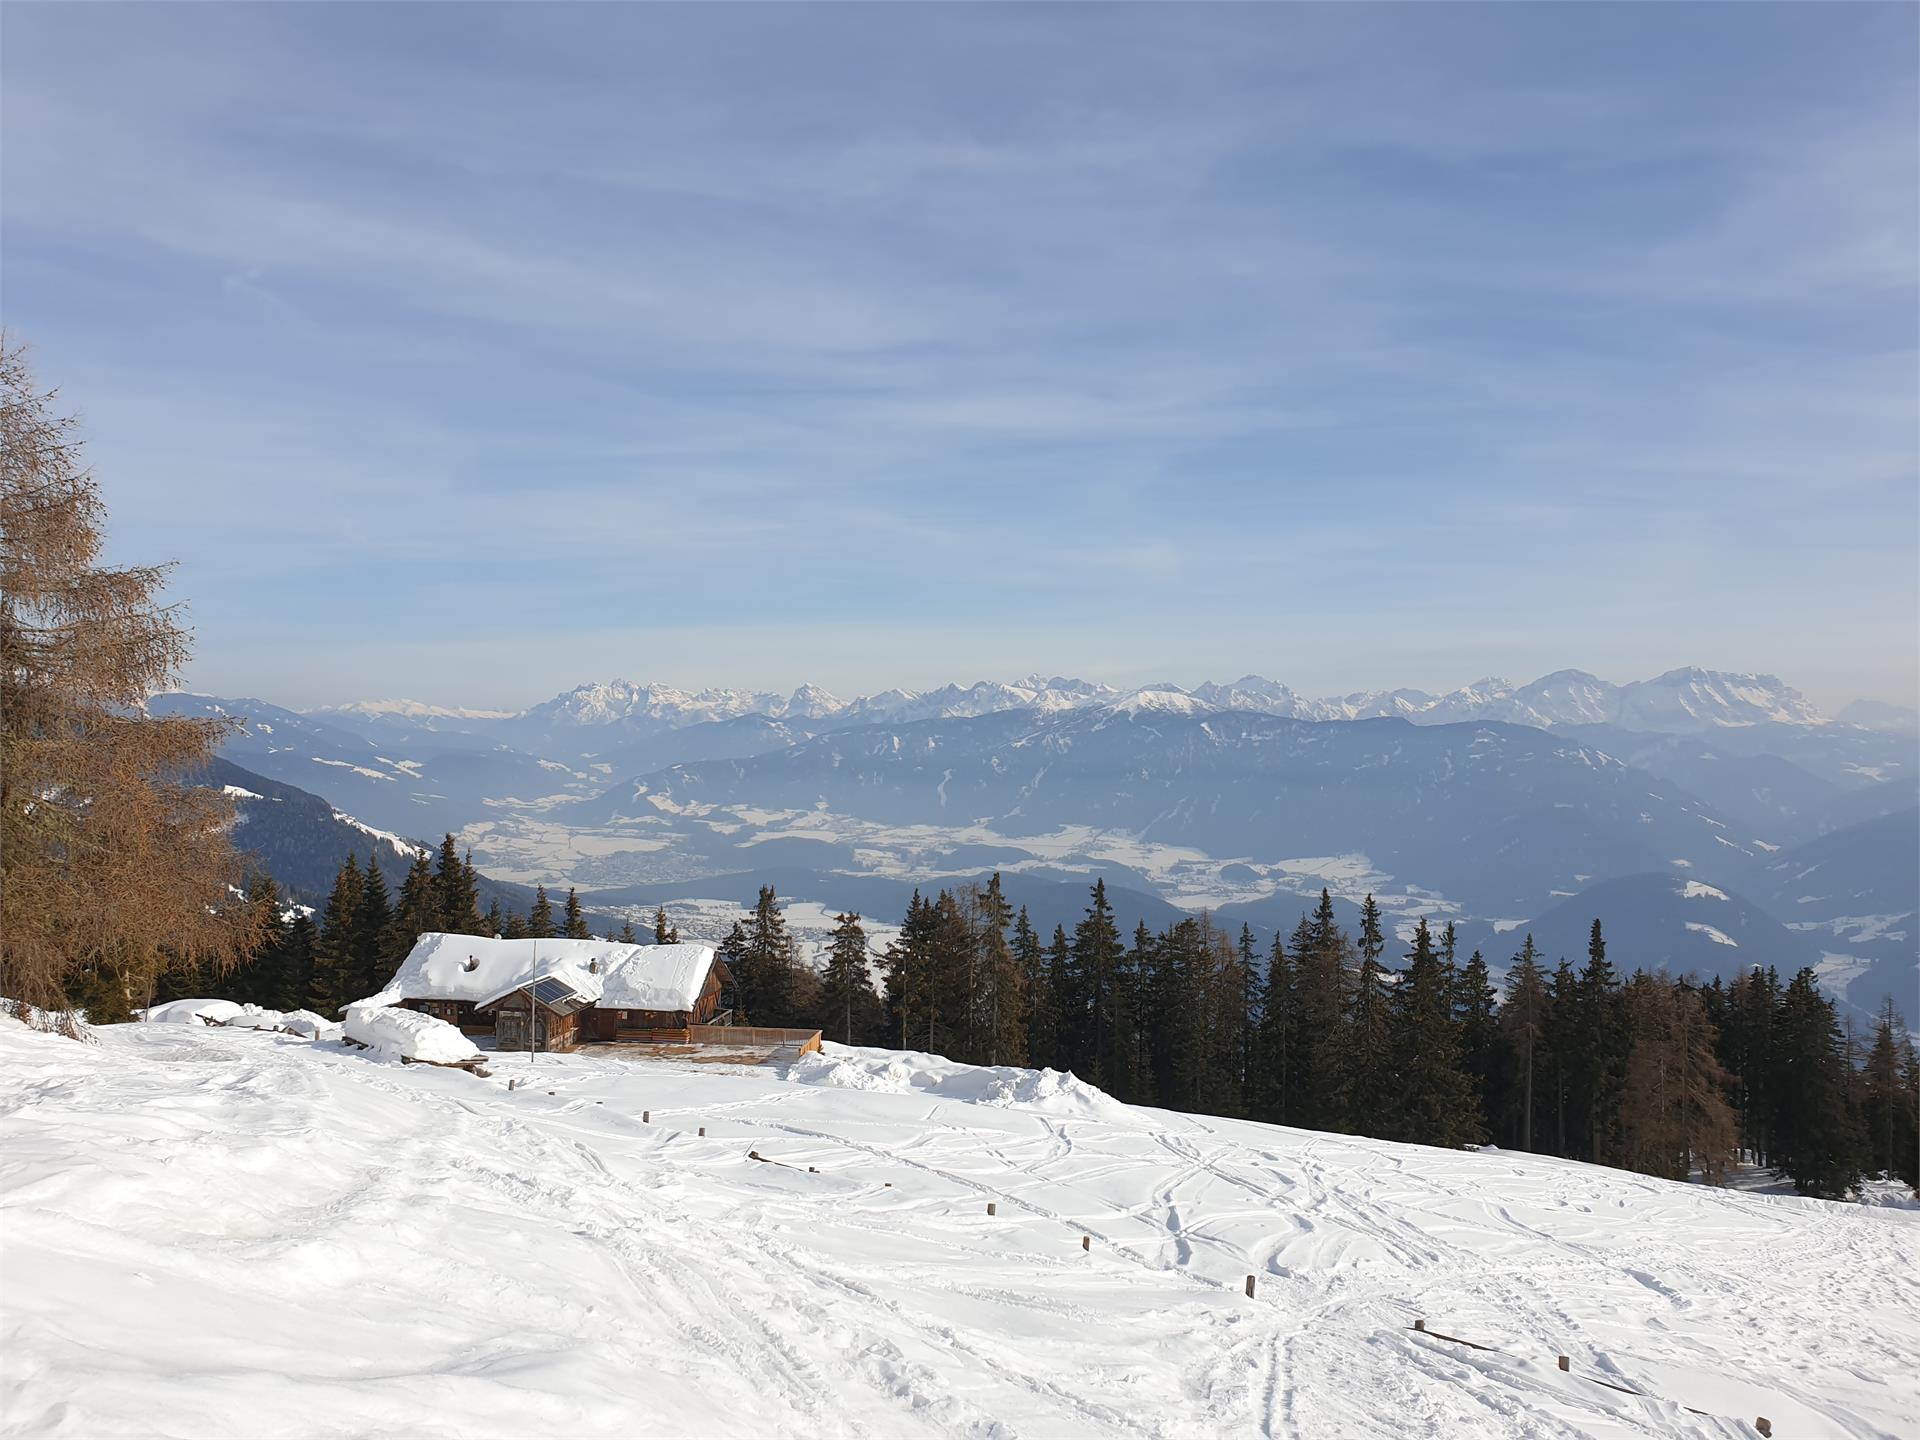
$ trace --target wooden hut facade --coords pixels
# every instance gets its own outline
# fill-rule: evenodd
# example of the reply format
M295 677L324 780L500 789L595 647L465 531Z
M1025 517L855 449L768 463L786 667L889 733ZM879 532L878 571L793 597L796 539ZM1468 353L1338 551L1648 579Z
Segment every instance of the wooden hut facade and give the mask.
M583 1043L688 1041L691 1026L724 1024L732 1018L731 975L711 947L696 945L632 945L619 942L545 939L508 940L434 933L423 935L381 995L374 999L431 1014L471 1033L492 1034L499 1050L570 1050Z

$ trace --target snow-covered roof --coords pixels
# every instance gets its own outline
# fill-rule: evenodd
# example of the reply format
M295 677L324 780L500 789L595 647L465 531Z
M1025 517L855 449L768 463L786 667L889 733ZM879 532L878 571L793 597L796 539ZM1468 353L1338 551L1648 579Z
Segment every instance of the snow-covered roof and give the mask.
M598 940L546 939L497 939L435 932L422 935L380 995L362 1003L392 1004L405 999L451 999L486 1004L538 979L554 977L602 1008L676 1011L693 1009L717 954L711 947L696 944L644 945Z

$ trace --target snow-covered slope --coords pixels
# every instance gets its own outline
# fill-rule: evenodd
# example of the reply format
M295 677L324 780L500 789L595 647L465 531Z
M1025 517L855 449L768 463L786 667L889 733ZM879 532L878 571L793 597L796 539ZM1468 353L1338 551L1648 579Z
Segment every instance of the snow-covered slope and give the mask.
M666 1435L1067 1436L1750 1436L1760 1414L1784 1437L1920 1434L1920 1216L1713 1190L1503 1153L1460 1154L1127 1108L1057 1075L972 1070L932 1059L836 1050L787 1074L578 1057L497 1057L488 1081L278 1035L173 1025L112 1027L89 1047L0 1021L0 1307L6 1432L31 1436ZM1475 1351L1410 1329L1415 1321L1495 1348Z

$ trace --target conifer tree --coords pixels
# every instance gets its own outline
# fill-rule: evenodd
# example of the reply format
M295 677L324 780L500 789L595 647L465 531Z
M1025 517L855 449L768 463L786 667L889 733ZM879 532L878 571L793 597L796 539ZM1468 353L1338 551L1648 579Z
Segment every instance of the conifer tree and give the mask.
M885 1004L889 1042L904 1050L913 1048L913 1037L930 1023L924 1013L932 1001L928 986L931 966L930 907L915 888L896 940L889 946L884 958Z
M1574 1108L1575 1078L1578 1055L1581 1045L1579 980L1570 963L1563 957L1556 967L1549 990L1547 1053L1551 1061L1553 1140L1552 1153L1565 1157L1573 1156L1570 1129L1570 1113Z
M1508 1134L1518 1139L1518 1148L1531 1152L1540 1148L1536 1123L1536 1079L1550 1027L1551 1000L1530 932L1508 971L1504 999L1498 1019L1504 1051L1504 1070L1509 1079L1510 1113Z
M1053 1020L1052 1034L1054 1039L1051 1067L1063 1071L1072 1071L1076 1060L1068 1028L1077 999L1070 942L1063 925L1057 925L1045 953L1046 990L1049 1010Z
M1400 1140L1445 1147L1456 1147L1485 1140L1485 1128L1471 1079L1463 1065L1454 1008L1453 988L1445 966L1434 947L1425 917L1418 922L1411 953L1392 1000L1392 1079L1398 1090L1385 1111Z
M633 926L630 914L623 916L623 924L615 938L617 942L630 945L638 943L638 936Z
M246 887L247 902L256 912L257 937L251 958L234 972L227 989L230 996L241 1003L253 1003L268 1008L286 1008L277 1004L284 984L288 925L283 916L284 904L277 885L270 874L263 872L249 877Z
M468 857L462 858L451 833L446 833L438 853L435 875L435 883L439 901L439 923L433 927L445 933L462 934L474 933L480 928L476 880Z
M1575 1050L1572 1074L1577 1100L1572 1117L1576 1125L1581 1157L1600 1163L1614 1163L1619 1131L1619 1115L1630 1036L1624 998L1608 956L1599 919L1591 925L1587 965L1581 972L1575 994Z
M660 945L675 944L679 942L678 928L669 923L667 912L663 904L656 908L654 920L654 943Z
M1868 1149L1867 1170L1872 1174L1904 1182L1910 1189L1920 1187L1920 1174L1916 1174L1916 1147L1920 1142L1920 1121L1911 1087L1911 1063L1905 1063L1914 1043L1892 996L1888 995L1876 1017L1873 1036L1864 1067L1862 1117Z
M277 989L271 1000L260 1002L285 1011L309 1006L314 984L315 957L318 944L318 933L312 917L302 909L290 922L281 949Z
M431 862L426 851L415 853L393 906L388 932L382 942L381 981L385 980L406 956L422 934L439 929L440 911L439 897Z
M1032 926L1026 907L1022 905L1015 918L1012 946L1014 962L1019 969L1024 1002L1022 1025L1028 1048L1028 1064L1038 1068L1057 1068L1056 1042L1057 1022L1052 1006L1052 991L1048 976L1046 952Z
M1504 1112L1504 1096L1498 1092L1503 1073L1500 1061L1500 1028L1497 1016L1497 998L1483 954L1476 948L1465 964L1456 969L1448 958L1448 950L1455 942L1454 924L1450 920L1442 934L1441 957L1453 980L1453 1012L1458 1031L1462 1064L1471 1081L1476 1103L1491 1135L1496 1117Z
M1027 1004L1025 993L1026 969L1009 940L1006 932L1012 920L1011 908L1004 897L999 872L993 874L978 903L982 952L980 970L984 988L981 1029L985 1039L985 1061L991 1065L1027 1065L1028 1045L1025 1028Z
M1101 877L1095 880L1085 917L1075 928L1072 946L1075 999L1086 1008L1074 1015L1076 1071L1095 1085L1115 1093L1122 1065L1123 1041L1120 1010L1124 1003L1120 987L1120 973L1125 953Z
M502 938L512 940L530 938L530 932L526 918L510 907L506 912L500 933Z
M1293 1066L1297 1063L1298 1045L1294 960L1277 934L1270 947L1260 1004L1258 1114L1282 1125L1291 1123L1290 1108L1295 1091ZM1304 914L1293 936L1294 953L1304 952L1311 938Z
M529 935L534 938L553 938L555 933L553 908L543 885L537 885L535 899L528 916L527 927Z
M1381 1136L1390 1126L1393 1100L1396 1090L1389 1032L1389 1001L1384 968L1379 961L1385 944L1377 906L1370 892L1363 902L1359 940L1360 965L1350 992L1346 1041L1343 1051L1346 1072L1345 1087L1351 1127L1358 1133ZM1431 954L1431 937L1424 943Z
M745 925L736 919L722 941L718 951L719 959L728 972L728 986L735 1015L734 1024L749 1025L757 1022L749 1006L748 993L752 979L745 973L749 966Z
M1256 1079L1259 1063L1259 1037L1263 989L1254 937L1249 925L1243 922L1235 951L1233 976L1237 987L1233 997L1233 1012L1229 1019L1232 1029L1232 1067L1235 1086L1240 1097L1241 1113L1251 1115L1257 1112Z
M566 939L592 939L591 932L585 920L575 887L569 887L565 903L562 933Z
M1308 926L1304 953L1296 952L1296 1002L1300 1057L1297 1073L1298 1114L1292 1123L1310 1128L1338 1130L1346 1129L1348 1112L1346 1048L1350 1040L1346 1033L1347 964L1351 949L1349 939L1337 923L1328 890L1324 889Z
M1820 990L1812 968L1802 968L1783 992L1774 1029L1774 1072L1768 1083L1773 1105L1771 1156L1775 1169L1791 1180L1799 1193L1829 1199L1845 1198L1859 1181L1864 1143L1848 1101L1851 1083L1834 1006Z
M389 894L378 858L373 854L363 875L354 916L353 956L348 987L351 993L342 997L342 1004L378 993L391 972L386 964L392 939L392 912Z
M803 994L797 974L793 945L773 886L759 888L755 909L745 924L743 957L744 976L736 970L736 980L745 993L745 1003L756 1017L755 1024L774 1026L790 1025L807 1013L812 997Z
M505 914L498 898L494 898L490 903L488 910L482 918L481 935L491 938L504 938Z
M825 1036L847 1046L873 1044L882 1022L879 998L873 988L868 958L868 941L858 913L838 914L820 989L818 1022Z
M348 1000L360 998L360 993L354 993L359 936L358 919L362 878L355 854L350 854L337 874L323 913L316 944L306 1007L333 1017Z

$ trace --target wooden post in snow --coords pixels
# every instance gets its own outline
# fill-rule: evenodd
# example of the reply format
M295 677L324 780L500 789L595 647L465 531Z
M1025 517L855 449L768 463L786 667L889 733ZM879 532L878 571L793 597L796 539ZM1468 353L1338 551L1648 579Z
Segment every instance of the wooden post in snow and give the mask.
M1563 1372L1568 1372L1570 1369L1570 1364L1569 1357L1565 1355L1559 1355L1557 1358L1558 1369Z
M698 1127L698 1134L701 1138L705 1136L705 1130L704 1126Z
M1082 1245L1083 1251L1090 1252L1091 1240L1090 1236L1082 1235Z
M1424 1333L1426 1328L1424 1319L1415 1319L1412 1328L1416 1331Z
M1764 1437L1770 1437L1772 1433L1771 1422L1765 1417L1756 1417L1755 1426L1759 1434Z
M1253 1274L1246 1275L1245 1286L1245 1293L1248 1298L1255 1298L1256 1278Z
M988 1202L986 1209L987 1216L994 1216L997 1212L997 1208L995 1202Z

